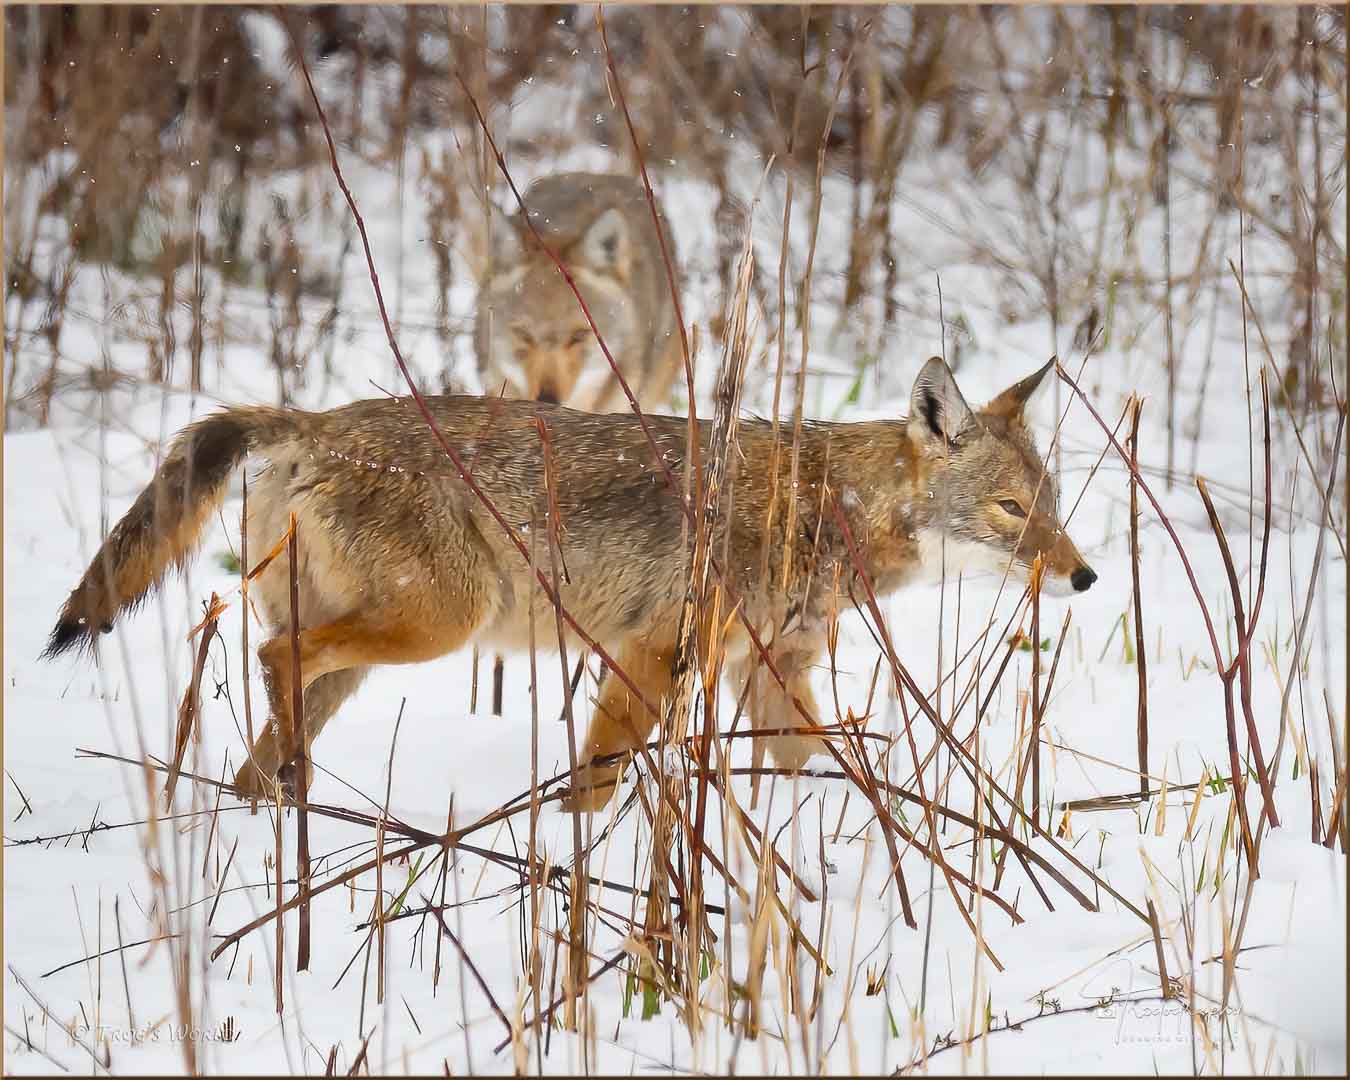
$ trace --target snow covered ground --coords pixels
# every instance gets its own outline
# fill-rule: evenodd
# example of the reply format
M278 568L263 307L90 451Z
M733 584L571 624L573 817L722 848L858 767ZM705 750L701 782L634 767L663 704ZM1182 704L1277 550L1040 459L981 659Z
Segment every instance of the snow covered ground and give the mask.
M1099 905L1089 912L1044 877L1052 911L1012 858L997 891L1026 920L1017 926L988 901L976 908L983 937L1002 970L980 955L955 896L913 850L901 860L921 929L903 925L880 832L863 800L837 780L807 777L764 791L753 814L824 900L791 899L791 912L813 940L821 931L829 966L817 1020L802 1033L770 964L759 1040L743 1040L716 1022L694 1039L669 1002L649 1020L612 970L591 987L593 1044L554 1030L544 1071L887 1072L990 1026L987 1038L935 1054L933 1072L1339 1072L1346 1062L1346 857L1311 842L1310 762L1317 762L1324 820L1346 689L1345 559L1328 533L1274 798L1283 822L1265 838L1225 1017L1221 953L1244 909L1248 874L1235 871L1229 791L1185 789L1120 809L1064 813L1060 804L1136 788L1136 693L1125 471L1111 452L1083 492L1105 440L1090 416L1063 393L1063 511L1077 504L1069 530L1100 576L1087 595L1043 602L1042 633L1056 644L1062 617L1073 608L1043 732L1043 800L1064 844L1135 907L1157 906L1168 972L1189 990L1162 1001L1151 929L1041 840L1030 843ZM412 918L388 924L383 1004L376 1004L376 958L364 949L375 874L315 899L311 970L294 972L295 915L286 918L284 1012L277 1014L271 924L209 961L214 943L272 906L272 822L227 802L213 818L211 792L180 784L172 818L142 825L154 804L140 770L75 752L167 755L205 596L234 597L240 502L236 487L190 568L103 643L101 663L37 660L58 609L108 528L147 482L166 437L219 404L276 400L265 299L254 289L231 295L226 336L202 394L137 385L59 397L49 426L4 435L5 1072L296 1072L351 1068L366 1039L370 1072L510 1072L516 1066L492 1001L514 1016L522 979L524 909L514 875L466 852L454 859L448 918L492 998L443 940L440 985L434 984L435 927ZM375 672L319 741L313 799L378 813L387 789L391 817L434 832L477 819L530 785L531 704L527 659L509 657L502 716L489 715L483 663L478 713L469 712L470 655ZM1150 510L1140 524L1150 712L1150 773L1173 788L1229 771L1223 700L1203 620L1172 542ZM933 274L941 273L945 315L959 309L970 336L957 376L971 402L982 401L1046 360L1049 319L1000 320L996 270L970 259L943 218L942 190L916 174L900 187L894 226L905 239L907 311L937 314ZM1260 543L1260 441L1255 538L1248 518L1248 404L1262 360L1254 334L1247 369L1235 297L1228 297L1210 362L1203 319L1181 335L1177 415L1192 418L1205 388L1194 468L1208 479L1247 589ZM1162 482L1165 375L1159 323L1122 310L1123 331L1088 359L1082 383L1110 424L1133 391L1145 395L1139 458L1190 557L1226 657L1234 636L1225 570L1193 484ZM1319 539L1320 508L1286 416L1276 413L1275 521L1252 682L1253 711L1267 756L1278 740L1282 696ZM473 366L461 339L448 358L432 327L435 295L422 194L411 175L398 212L388 171L343 159L379 261L407 357L431 388L441 372L474 389ZM857 337L823 300L815 317L807 411L825 419L901 415L914 372L944 342L937 318L906 317L878 360L878 377L858 380ZM997 633L1018 599L983 580L963 583L958 628L954 586L911 589L884 602L899 656L927 692L968 645L991 616ZM348 282L329 375L312 358L297 403L326 406L399 388L357 247L342 268ZM231 602L205 671L199 773L217 776L242 748L241 616ZM688 317L704 324L720 301L710 277L716 192L671 173L656 177L691 273ZM980 732L979 756L1004 786L1019 748L1032 657L1016 651ZM63 355L142 370L144 349L122 320L72 319L62 336ZM847 617L838 647L840 705L862 712L878 650L859 616ZM370 828L314 818L309 827L319 882L370 855ZM637 812L619 822L591 873L641 887L649 838ZM540 774L560 772L568 754L554 658L540 656ZM844 264L848 186L826 182L817 269L827 282ZM146 284L85 270L71 307L98 313L113 298L151 294ZM994 852L954 825L941 838L952 865L992 885ZM782 178L770 182L754 221L757 256L776 273ZM731 976L744 980L752 930L743 907L713 925L730 938ZM337 252L345 213L335 204L301 225L318 252ZM554 861L571 859L571 818L545 810L538 845ZM772 350L749 378L746 407L767 411L772 393ZM331 190L330 174L277 175L269 195ZM550 168L613 166L598 150L522 166L522 179ZM520 828L481 832L474 842L519 855L526 844ZM870 730L896 735L899 707L879 689ZM431 859L384 869L387 904ZM1274 315L1281 300L1277 283L1252 275L1253 303ZM463 273L449 302L455 320L472 316L473 291ZM1035 406L1043 449L1055 422L1052 392ZM719 352L703 335L700 389L713 383ZM295 815L284 818L284 873L294 875ZM601 926L591 948L610 958L624 938ZM720 971L706 980L709 1009L727 1009ZM409 907L436 890L429 872L407 891ZM1210 255L1218 268L1238 250L1232 230ZM195 1031L180 1031L179 993L189 995ZM756 870L738 848L731 869L746 883ZM970 788L952 784L951 804L969 810ZM893 755L893 779L907 777L908 749ZM1083 355L1061 341L1061 356L1075 373ZM747 200L763 166L745 162ZM817 696L831 701L828 670L819 670ZM261 684L253 672L254 723L260 723ZM737 799L749 806L749 779L736 779ZM750 764L742 741L732 763Z

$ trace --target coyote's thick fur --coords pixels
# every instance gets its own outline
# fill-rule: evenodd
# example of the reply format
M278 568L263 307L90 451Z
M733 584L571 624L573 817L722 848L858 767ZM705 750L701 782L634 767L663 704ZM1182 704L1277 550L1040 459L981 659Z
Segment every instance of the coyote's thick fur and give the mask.
M644 412L667 405L673 381L683 362L673 300L656 229L642 182L620 175L569 173L541 178L528 188L523 198L536 231L570 270L604 340ZM481 288L475 324L475 346L485 395L527 398L597 412L628 409L627 402L573 291L519 213L494 228L492 235L492 268ZM662 217L666 246L675 268L672 234Z
M301 671L306 739L312 741L371 665L427 661L474 642L504 649L527 644L531 602L542 621L551 616L527 562L439 447L411 399L380 398L318 413L268 408L232 408L193 424L180 434L155 478L112 532L62 610L47 653L88 644L188 557L232 470L251 453L268 462L250 492L249 550L272 550L294 512L298 522ZM1047 591L1085 590L1096 576L1060 526L1055 482L1046 472L1023 420L1023 407L1048 367L1010 387L977 413L967 406L945 363L932 358L915 381L908 420L804 424L796 483L791 483L791 447L783 448L777 488L782 504L771 513L772 428L766 420L740 420L722 488L727 512L712 545L734 593L787 684L780 688L736 619L725 647L738 694L752 676L766 692L751 695L751 721L761 729L803 728L793 697L815 717L809 672L824 646L830 614L851 595L856 568L834 507L843 515L868 578L878 594L921 579L985 569L1024 579L1039 553ZM548 428L566 579L560 601L642 692L638 699L611 672L603 683L584 747L584 761L632 750L647 736L667 695L690 558L682 510L634 416L589 414L530 402L447 395L428 400L435 419L483 492L515 528L545 521L549 500L536 415ZM289 565L283 554L251 586L276 634L259 648L273 720L235 779L242 791L265 795L284 758L276 732L290 730L292 659L289 633ZM647 420L666 464L680 477L686 450L687 420L653 417ZM592 809L608 800L622 766L589 767L576 780L575 804ZM797 768L822 747L816 735L781 733L767 738L778 763ZM703 462L708 460L709 425L702 424Z

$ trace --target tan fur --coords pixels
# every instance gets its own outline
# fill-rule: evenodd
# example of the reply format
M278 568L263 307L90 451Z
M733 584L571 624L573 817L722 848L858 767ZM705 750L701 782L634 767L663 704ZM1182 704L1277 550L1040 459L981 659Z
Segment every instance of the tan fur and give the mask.
M666 270L643 184L637 179L616 175L573 173L542 178L525 191L524 201L538 232L570 270L606 344L644 411L664 409L682 362L681 344ZM627 410L628 404L571 288L518 213L503 223L493 236L493 265L481 288L475 326L475 346L485 394L546 401L597 412ZM677 266L670 229L662 218L662 228L673 265Z
M870 581L880 594L934 576L934 561L947 559L947 577L990 568L1024 582L1038 552L1045 560L1047 586L1087 588L1094 576L1059 525L1055 490L1021 420L1031 381L1015 408L1004 398L993 413L970 411L942 361L934 359L918 375L908 420L805 424L795 490L791 485L791 452L781 454L778 506L770 522L772 427L765 420L740 420L723 487L730 508L712 541L744 613L788 684L784 694L736 622L724 646L737 693L753 678L749 718L756 729L807 728L796 703L818 724L810 682L833 613L862 595L834 506L837 499ZM525 646L532 602L538 619L552 616L526 561L459 476L409 399L379 398L320 413L287 412L284 421L250 426L246 409L220 413L268 464L250 488L249 550L269 551L295 513L298 525L301 663L307 741L313 740L370 665L421 662L475 642L488 649ZM560 584L561 600L573 617L614 656L654 710L664 709L691 554L682 544L683 515L634 416L594 415L524 402L448 395L428 400L437 423L500 513L518 529L545 521L548 503L536 416L549 428L568 582ZM244 792L265 794L284 756L276 739L290 724L289 566L284 555L255 580L254 595L277 635L259 649L273 718L236 779ZM638 747L660 718L611 673L606 680L581 752L583 764ZM684 465L686 420L654 416L648 422L663 459L678 478ZM591 810L607 801L623 765L584 767L577 778L576 804ZM767 739L777 762L796 769L822 747L817 736L803 732ZM178 521L150 569L159 575L205 517L197 512ZM1011 500L1028 516L1017 517L999 504ZM711 427L700 427L705 463ZM760 575L767 540L767 577Z

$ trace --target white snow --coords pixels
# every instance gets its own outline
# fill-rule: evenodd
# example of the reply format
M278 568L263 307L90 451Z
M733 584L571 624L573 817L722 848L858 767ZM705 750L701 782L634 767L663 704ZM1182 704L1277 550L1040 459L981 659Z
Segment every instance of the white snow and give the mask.
M295 973L296 916L285 919L285 1011L276 1015L272 924L210 961L215 942L273 906L270 817L225 802L212 830L212 792L180 782L172 821L125 827L154 813L142 771L76 751L167 756L194 649L186 637L212 591L230 601L203 677L202 745L189 751L188 768L215 777L242 752L241 604L221 556L238 548L238 488L208 531L196 562L100 643L100 663L37 660L58 611L107 529L148 481L166 437L219 404L277 400L267 308L258 289L232 291L225 346L208 345L206 392L188 394L182 346L169 390L142 384L58 396L49 427L17 424L4 435L5 1072L29 1074L95 1067L64 1025L120 1074L184 1071L188 1046L205 1073L322 1072L331 1047L346 1071L368 1035L370 1072L513 1071L493 1005L444 939L440 985L432 984L437 928L414 919L389 923L383 1005L363 948L375 874L315 898L311 970ZM901 863L920 929L903 925L881 833L856 789L838 826L847 785L822 777L764 786L753 818L793 863L826 903L791 898L790 908L813 943L822 923L829 964L819 1016L802 1039L771 962L763 987L764 1035L749 1042L713 1022L694 1040L668 1001L651 1021L623 1013L623 976L610 971L593 985L594 1047L554 1030L546 1072L781 1072L886 1072L917 1060L938 1036L964 1037L992 1015L988 1039L932 1058L932 1072L1339 1071L1346 1058L1346 856L1312 843L1308 757L1318 763L1324 821L1333 766L1324 688L1339 732L1346 688L1345 561L1328 535L1306 653L1274 793L1282 824L1265 838L1224 1028L1222 946L1249 887L1229 841L1219 864L1230 796L1206 792L1187 838L1194 791L1171 792L1159 835L1160 803L1070 814L1065 845L1137 907L1158 906L1169 974L1193 980L1205 1032L1177 1000L1157 1001L1156 953L1148 926L1040 840L1030 843L1101 907L1087 912L1040 871L1052 912L1012 856L997 891L1026 921L1016 926L988 899L974 916L1002 972L980 955L950 889L912 849ZM852 194L845 180L826 180L817 261L807 412L824 420L902 415L919 364L943 348L934 275L940 273L946 319L959 311L971 333L957 377L968 400L979 403L1044 362L1052 340L1049 318L1003 321L996 268L973 258L933 159L929 176L906 172L893 209L904 262L902 320L849 402L860 355L878 346L876 311L836 327ZM481 817L530 785L531 703L527 657L507 658L503 715L490 716L491 657L481 658L478 713L469 712L470 656L465 652L430 664L376 670L318 741L312 799L377 814L388 789L390 817L434 832ZM1041 788L1057 828L1063 802L1135 789L1137 673L1133 653L1126 471L1112 452L1088 483L1104 437L1064 387L1034 407L1042 450L1063 407L1063 512L1088 488L1068 528L1100 578L1088 594L1043 602L1041 634L1056 641L1067 610L1073 618L1047 712ZM1229 771L1222 694L1200 610L1170 539L1148 508L1141 523L1152 773L1175 786ZM1134 390L1145 396L1140 463L1187 549L1226 659L1234 635L1225 570L1193 483L1163 484L1165 356L1159 323L1121 305L1114 339L1087 361L1081 384L1110 425ZM392 172L343 153L343 169L366 219L405 355L427 389L477 383L464 334L447 349L434 333L436 293L421 190L410 167L399 220ZM1285 413L1275 410L1275 522L1252 674L1253 711L1267 757L1276 745L1282 692L1317 544L1320 509ZM1256 587L1249 553L1247 399L1263 360L1254 332L1245 366L1235 285L1227 289L1195 457L1221 513L1245 589ZM982 578L963 584L958 639L955 585L915 587L884 602L900 659L927 693L965 650L992 614L992 651L1017 595ZM499 1005L512 1015L521 985L524 914L514 874L461 851L447 893L466 902L445 914ZM318 352L305 352L296 405L325 407L399 388L357 242L349 256L330 372ZM702 323L699 387L707 417L720 351L706 325L723 300L714 279L716 191L673 170L653 174L689 270L688 318ZM980 732L979 756L1007 788L1032 657L1016 651ZM122 320L70 319L60 347L71 365L95 363L104 344L121 370L144 371L146 354ZM848 616L839 639L839 704L861 714L879 650L859 615ZM565 770L568 753L555 655L539 654L539 774ZM642 888L650 839L633 812L592 860L592 873ZM318 884L371 850L370 828L310 817ZM744 980L754 917L754 863L734 844L732 870L753 895L713 928L729 936L734 978ZM314 266L335 266L347 214L339 199L297 224L297 240ZM1180 334L1178 417L1193 417L1206 360L1205 317ZM753 219L757 259L775 276L784 184L773 175ZM890 778L904 784L913 767L883 666L868 730L897 737ZM436 892L434 851L383 871L386 904L423 868L405 899L414 908ZM1257 306L1282 326L1279 286L1260 277L1279 257L1252 238L1245 256ZM548 808L539 819L539 848L564 866L571 858L571 818ZM546 84L513 102L512 132L559 121ZM745 411L770 410L776 345L770 341L747 380ZM623 167L594 147L564 162L522 162L518 183L554 167ZM278 174L267 195L330 192L330 173ZM467 327L474 311L471 276L460 253L450 321ZM799 183L789 281L804 270L809 198ZM105 281L91 268L78 276L72 308L100 313ZM941 836L953 869L971 873L970 832L952 824ZM473 843L523 855L528 825L476 834ZM153 326L153 288L110 271L111 295L136 298ZM191 995L197 1040L179 1033L178 985ZM981 237L1021 258L993 210ZM284 817L284 873L295 875L296 816ZM764 164L747 158L737 174L748 206ZM40 372L49 355L36 337L13 362ZM1214 241L1213 267L1238 254L1233 228ZM624 936L602 926L591 948L610 958ZM183 938L77 961L170 930ZM262 686L250 657L253 725L264 722ZM827 659L813 677L821 704L833 702ZM1257 504L1255 554L1260 545L1260 418L1255 416ZM1060 356L1073 373L1083 360L1061 326ZM969 812L971 789L953 780L947 801ZM795 327L787 343L791 384L801 350ZM751 764L748 742L732 740L734 766ZM887 972L883 991L867 995L867 971ZM709 902L724 903L720 878L708 869ZM305 300L308 335L327 305ZM934 742L925 722L914 722L920 754ZM737 801L750 807L750 779L735 778ZM1190 462L1191 433L1183 427L1178 465ZM604 903L626 913L630 898L613 891ZM977 873L992 888L989 843ZM546 894L547 925L567 923ZM969 705L954 724L963 737L974 719ZM1252 783L1246 806L1255 821L1261 799ZM905 821L921 831L922 813L905 804ZM1308 748L1295 776L1295 734ZM797 957L809 988L815 964ZM707 835L722 835L715 806Z

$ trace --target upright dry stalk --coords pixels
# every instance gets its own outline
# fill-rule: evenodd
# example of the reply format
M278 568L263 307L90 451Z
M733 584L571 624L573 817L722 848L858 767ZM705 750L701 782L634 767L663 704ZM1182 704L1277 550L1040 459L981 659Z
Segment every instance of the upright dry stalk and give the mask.
M682 912L686 1018L691 1032L698 1033L702 1022L698 1009L698 978L702 945L714 938L706 920L703 867L706 855L716 864L705 840L711 749L718 730L717 689L723 663L723 639L734 613L724 614L724 594L710 573L713 542L720 537L725 551L730 531L725 524L730 518L735 495L734 484L727 483L730 468L737 458L736 430L750 350L748 307L753 269L753 256L748 229L742 244L734 292L730 302L705 475L697 488L701 502L673 672L673 692L668 720L672 738L685 732L696 680L703 687L703 723L696 742L698 779L692 802L692 819L688 811L682 816L689 848L688 903Z
M786 178L777 281L776 360L771 418L773 446L769 467L771 487L761 545L761 565L758 581L763 588L769 587L769 547L780 495L780 462L782 450L781 415L782 384L786 365L786 278L790 247L789 243L794 190L794 172L789 167ZM786 158L791 161L801 115L803 93L799 85L795 99L792 124L786 143Z
M588 863L586 847L583 843L579 809L571 813L574 852L570 896L570 914L566 1016L568 1029L577 1030L577 1003L584 1005L588 989L586 931ZM556 468L546 424L542 415L536 415L536 426L540 441L546 492L546 533L550 574L555 596L560 595L560 537L563 527L558 514ZM560 607L554 603L556 633L564 694L563 706L568 744L569 769L575 777L578 764L577 742L571 695L567 693L569 680L565 630ZM588 1061L589 1040L582 1038L583 1064Z
M176 785L182 766L189 738L196 733L199 739L200 685L210 645L217 633L219 616L223 607L214 591L207 606L207 613L200 627L201 635L189 683L180 706L173 756L164 790L165 809L171 808Z
M1330 460L1332 464L1319 518L1318 540L1315 549L1302 611L1295 628L1293 656L1282 692L1279 714L1279 732L1271 763L1272 773L1278 773L1285 743L1288 713L1293 688L1299 678L1304 650L1305 638L1311 619L1313 602L1321 572L1326 536L1334 530L1331 508L1337 471L1342 459L1341 450L1346 418L1346 408L1342 403L1339 412ZM1350 497L1350 470L1346 471L1344 479ZM1347 609L1350 614L1350 591L1346 596ZM1346 723L1350 726L1350 712Z
M293 511L290 516L290 533L288 542L291 658L292 673L291 704L292 713L289 730L280 735L279 745L294 747L291 756L297 805L297 874L299 893L299 923L297 947L297 971L308 970L310 951L310 914L309 891L310 868L307 807L308 797L308 765L303 706L303 688L300 649L298 526L296 516Z
M601 6L597 5L595 14L609 75L628 130L659 245L680 337L686 381L691 439L690 472L696 485L699 478L697 441L693 437L697 422L692 356L673 262L670 255L641 148L626 101L623 89L610 49Z
M1131 426L1127 439L1131 465L1130 482L1130 542L1137 671L1138 681L1137 714L1138 767L1141 798L1148 798L1148 705L1146 648L1143 625L1138 524L1139 515L1137 474L1138 470L1138 434L1142 400L1136 396L1132 399Z
M274 830L273 867L273 886L275 890L273 915L275 919L274 971L276 1012L279 1017L284 1014L284 976L285 972L284 913L287 908L283 895L284 874L283 869L283 815L280 809L282 802L279 782L274 779L274 794L277 811L272 817ZM213 961L224 947L223 942L211 956Z
M492 696L491 711L493 716L501 716L503 712L504 674L504 657L497 653L494 657L492 672Z
M536 1017L532 1030L537 1059L542 1063L542 1043L537 1022L542 1000L543 958L540 946L540 923L541 919L540 888L542 881L538 855L539 787L539 722L538 693L530 694L531 730L530 798L527 847L529 862L528 884L530 935L524 951L527 982L534 996ZM536 591L532 586L528 607L528 653L531 687L538 686L535 608ZM532 571L536 567L537 529L532 519L530 550Z
M1034 829L1040 829L1040 736L1043 709L1040 681L1040 598L1044 567L1042 559L1038 553L1033 563L1030 582L1032 621L1032 643L1031 704L1032 719L1031 736L1032 825Z
M247 470L244 470L241 478L242 488L242 503L240 521L240 564L242 689L248 754L255 743L249 672L249 616L251 608L248 592L249 573L247 535L248 517L248 483ZM256 794L250 797L250 815L256 815L258 807Z
M206 287L203 269L203 240L201 228L201 211L202 193L214 156L209 152L210 140L205 131L198 94L204 8L199 7L194 10L190 33L189 60L186 71L188 99L185 109L185 121L192 135L195 167L189 169L189 186L188 207L192 225L191 249L192 269L192 282L189 300L191 327L189 338L189 385L193 393L202 390L202 360L205 346L204 315ZM217 94L218 105L223 95Z
M806 265L803 272L800 307L801 335L801 352L794 407L794 422L787 513L784 535L783 568L780 590L786 594L789 589L789 576L794 563L790 550L796 530L797 491L804 417L804 398L810 340L811 288L823 199L822 188L828 140L842 91L851 73L856 49L866 39L872 24L870 18L851 42L836 84L818 146L812 209L812 220Z
M1177 359L1174 346L1173 278L1172 259L1173 240L1172 233L1171 178L1172 123L1170 98L1165 85L1160 106L1162 121L1161 146L1161 192L1163 197L1164 223L1165 325L1167 352L1167 439L1166 486L1170 490L1173 483L1175 444L1176 410L1175 405ZM1164 80L1170 71L1170 37L1162 35L1164 54ZM1132 508L1135 504L1135 488L1131 484ZM1143 671L1142 650L1139 670ZM1136 406L1135 425L1138 415Z
M1248 733L1248 742L1258 783L1264 798L1264 813L1275 827L1280 823L1275 809L1272 780L1264 761L1252 711L1250 691L1250 661L1252 633L1248 632L1248 617L1244 612L1239 583L1226 536L1202 477L1197 477L1196 482L1220 550L1232 595L1237 636L1236 650L1231 664L1224 666L1220 663L1219 672L1224 692L1225 717L1227 726L1234 797L1251 876L1257 876L1257 850L1253 831L1248 820L1245 799L1246 785L1237 752L1234 683L1235 677L1240 680L1241 703ZM1258 591L1258 601L1250 616L1250 628L1255 628L1260 598ZM1265 546L1263 542L1261 577L1264 586ZM1270 502L1268 492L1266 504L1267 523L1269 522Z

